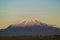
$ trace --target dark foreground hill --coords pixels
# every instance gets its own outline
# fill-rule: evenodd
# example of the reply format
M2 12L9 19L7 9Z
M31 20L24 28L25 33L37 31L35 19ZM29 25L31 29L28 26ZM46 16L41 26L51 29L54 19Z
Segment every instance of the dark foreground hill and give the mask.
M60 35L52 35L50 36L0 36L0 40L60 40Z

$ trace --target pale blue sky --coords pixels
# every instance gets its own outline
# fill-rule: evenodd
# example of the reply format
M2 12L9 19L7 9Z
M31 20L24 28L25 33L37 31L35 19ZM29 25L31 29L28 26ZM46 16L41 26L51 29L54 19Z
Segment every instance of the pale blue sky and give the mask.
M12 20L18 21L17 20L20 20L20 19L22 20L25 19L26 17L29 18L30 16L39 19L39 20L42 20L45 21L46 23L50 23L50 21L52 21L51 24L57 25L58 24L60 26L59 24L60 24L59 20L60 20L60 0L0 0L0 22L2 22L2 25L3 25L3 21L5 21L6 22L8 20L9 23L9 19L12 22ZM47 21L47 22L46 21ZM49 22L48 21L49 21ZM53 22L53 23L52 23Z
M52 14L56 16L56 15L59 16L60 15L60 0L0 0L0 10L16 10L16 11L23 11L23 12L28 11L29 12L30 11L30 12L49 12L50 14ZM51 13L50 13L51 12Z
M11 10L24 11L51 11L51 9L54 11L59 10L60 10L60 6L59 3L60 5L60 0L0 0L0 10ZM58 12L59 12L60 11L58 11Z

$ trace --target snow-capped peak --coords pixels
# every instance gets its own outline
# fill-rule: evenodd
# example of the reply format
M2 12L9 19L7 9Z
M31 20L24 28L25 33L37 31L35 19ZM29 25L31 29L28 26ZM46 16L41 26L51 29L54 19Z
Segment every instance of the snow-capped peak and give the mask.
M40 22L37 20L33 18L29 18L31 19L28 19L18 24L15 24L15 26L24 26L22 27L29 26L40 25Z
M25 21L25 25L28 24L35 24L39 22L35 19L28 19Z
M28 19L24 21L21 23L23 26L27 26L28 24L28 26L32 25L36 25L34 24L39 25L41 23L35 19L31 19L33 18L29 19Z

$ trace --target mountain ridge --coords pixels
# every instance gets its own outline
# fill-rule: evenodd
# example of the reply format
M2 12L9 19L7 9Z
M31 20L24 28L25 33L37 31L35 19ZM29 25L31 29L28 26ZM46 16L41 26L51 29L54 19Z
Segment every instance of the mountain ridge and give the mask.
M38 20L34 19L30 18L32 19L28 19L24 21L19 24L14 24L18 26L19 25L24 26L31 25L40 24L40 22Z
M13 24L9 25L8 28L1 30L0 31L0 36L12 36L25 35L60 35L60 28L57 28L44 23L38 21L34 19L35 20L30 20L32 19L25 21L24 20L21 24L17 25L13 25L15 24L11 25ZM30 24L26 24L26 22L29 23ZM28 21L29 22L27 22L27 21Z

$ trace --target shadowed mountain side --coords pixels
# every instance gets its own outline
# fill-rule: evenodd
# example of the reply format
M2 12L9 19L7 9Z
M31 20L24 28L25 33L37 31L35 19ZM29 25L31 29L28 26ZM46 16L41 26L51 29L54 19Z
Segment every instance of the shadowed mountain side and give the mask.
M34 36L39 35L37 36L41 35L45 36L46 35L60 35L60 28L55 27L42 23L35 20L28 20L26 21L25 21L18 25L9 25L9 27L5 29L1 30L0 31L0 36L17 36L21 35L19 36L24 35L33 35Z
M55 27L47 26L48 25L44 26L37 25L31 26L21 27L23 26L18 27L10 25L9 27L3 30L0 30L0 36L12 36L25 35L34 35L32 36L37 35L60 35L60 29Z

